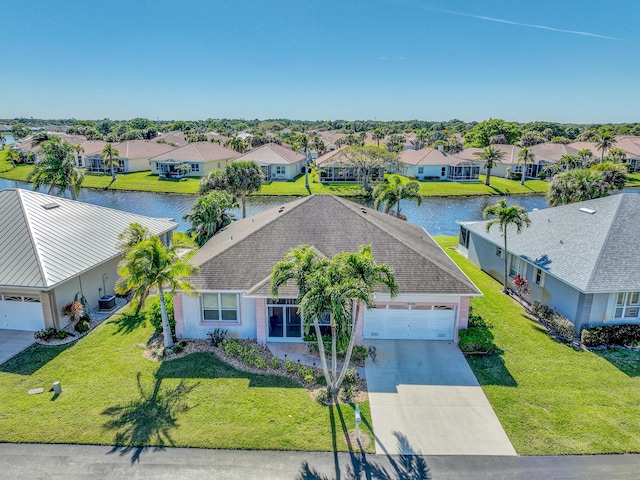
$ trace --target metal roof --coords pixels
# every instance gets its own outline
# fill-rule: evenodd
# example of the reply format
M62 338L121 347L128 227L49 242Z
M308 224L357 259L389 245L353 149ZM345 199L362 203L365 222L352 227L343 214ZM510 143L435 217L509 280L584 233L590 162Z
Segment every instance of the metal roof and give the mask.
M170 219L153 218L20 189L5 189L0 191L0 246L0 286L50 288L121 254L117 248L118 237L130 223L136 222L149 229L152 234L161 234L175 229L178 224Z

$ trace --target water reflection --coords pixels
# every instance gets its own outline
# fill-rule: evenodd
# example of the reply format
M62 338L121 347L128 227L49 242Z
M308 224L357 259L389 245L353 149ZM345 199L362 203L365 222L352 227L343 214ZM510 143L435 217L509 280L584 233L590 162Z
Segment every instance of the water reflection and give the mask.
M458 229L456 221L470 221L482 219L482 212L487 206L492 205L502 198L506 198L509 204L521 205L528 210L547 208L544 196L513 196L509 197L483 196L484 197L425 198L419 207L415 201L410 200L402 201L401 212L407 216L408 221L422 226L432 235L457 235ZM80 201L148 216L173 218L181 224L178 230L185 230L190 227L182 220L182 216L188 212L196 197L192 195L163 194L143 192L110 191L89 189L83 189L78 197ZM249 197L247 204L247 215L252 215L291 201L293 197ZM31 189L32 184L0 179L0 188L20 188ZM237 208L234 212L237 218L241 218L241 210ZM364 203L371 207L371 202L359 201Z

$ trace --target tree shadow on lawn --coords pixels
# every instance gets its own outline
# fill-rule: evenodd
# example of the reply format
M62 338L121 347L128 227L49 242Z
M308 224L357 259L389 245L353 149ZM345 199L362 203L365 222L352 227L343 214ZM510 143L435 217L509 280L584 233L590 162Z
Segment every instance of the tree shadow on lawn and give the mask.
M223 361L212 352L196 352L174 360L168 361L164 361L154 376L160 380L167 378L179 378L184 379L188 378L197 379L232 378L245 379L249 379L249 387L256 387L299 388L303 388L299 383L289 378L277 375L260 374L256 374L239 370Z
M28 376L33 374L64 351L73 346L75 342L68 344L55 346L47 345L33 345L12 358L0 366L0 372L3 372Z
M118 452L121 456L131 453L131 463L139 462L142 453L151 447L155 451L162 450L166 445L173 446L170 431L178 426L178 416L190 409L186 402L186 397L197 385L186 386L182 380L175 388L161 389L161 379L156 379L152 392L145 392L140 380L141 374L137 374L137 386L140 396L138 400L105 409L102 414L111 418L102 426L107 430L115 431L114 446L110 453Z
M629 377L636 377L640 376L640 351L617 347L611 347L604 349L591 350L591 352L606 360Z
M127 311L119 313L107 322L116 325L116 330L113 335L119 334L124 335L128 334L141 327L146 325L146 315L143 311L136 312L134 308L133 311Z

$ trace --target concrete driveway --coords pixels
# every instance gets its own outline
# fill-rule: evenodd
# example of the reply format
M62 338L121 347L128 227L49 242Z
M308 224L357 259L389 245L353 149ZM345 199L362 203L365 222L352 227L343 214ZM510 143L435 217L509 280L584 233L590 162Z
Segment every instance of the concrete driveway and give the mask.
M377 454L466 455L516 455L515 451L458 346L454 342L407 340L369 340L364 343L377 349L375 361L368 357L365 367Z
M0 329L0 364L2 364L34 343L35 341L33 336L34 332L30 331L26 331L6 330Z

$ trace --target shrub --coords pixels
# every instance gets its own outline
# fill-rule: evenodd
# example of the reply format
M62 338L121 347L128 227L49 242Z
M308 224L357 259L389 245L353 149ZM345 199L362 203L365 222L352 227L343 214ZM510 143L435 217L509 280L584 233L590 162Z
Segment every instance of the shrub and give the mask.
M315 372L313 368L302 365L299 365L298 369L298 373L303 379L306 383L313 383L315 375Z
M479 315L474 313L472 308L470 305L469 309L468 322L468 328L480 327L485 328L493 328L493 325L489 322L486 321L483 317Z
M361 346L356 344L353 348L351 360L357 366L363 366L368 355L368 351L367 347Z
M223 341L227 336L228 332L228 330L219 328L215 328L212 332L208 332L207 334L210 338L211 342L213 346L218 347Z
M537 317L542 324L553 330L562 338L567 341L571 341L575 338L574 324L569 320L549 307L543 304L539 301L534 301L531 308L531 312Z
M184 352L184 346L181 344L175 344L171 349L174 354L181 353L183 350Z
M357 380L357 373L355 369L353 368L349 368L345 374L345 376L343 380L343 385L355 385Z
M640 325L636 324L625 324L621 325L612 325L586 328L581 331L581 341L587 346L591 347L595 346L608 345L633 346L640 344Z
M318 390L316 397L316 401L323 404L328 405L326 404L331 404L332 400L332 398L328 391L329 390L325 388Z
M274 355L271 359L271 367L274 369L279 369L281 366L281 362L279 358L275 356Z
M162 322L160 302L158 295L154 295L147 300L145 311L146 317L153 327L156 333L163 333L162 328ZM165 293L164 296L170 327L173 335L175 335L175 324L173 304L173 297L170 293Z
M83 306L80 302L76 301L72 301L64 305L61 310L62 315L67 316L72 324L73 323L76 322L79 318L83 316L85 312Z
M50 328L43 329L35 332L34 334L34 338L39 339L37 340L49 341L54 338L55 338L57 331L55 328L49 327Z
M341 389L340 388L339 396L342 401L350 403L353 399L357 391L354 385L343 385Z
M261 357L257 357L256 359L255 357L253 364L258 368L263 369L267 369L268 367L267 362Z
M79 320L75 325L74 328L79 334L85 333L90 330L90 326L89 322L83 320Z
M71 334L63 330L57 330L54 335L55 338L60 340L64 339L69 336L71 336Z
M292 373L296 372L298 365L297 363L291 360L286 360L285 363L285 368L286 372L291 374Z
M223 340L221 344L224 349L226 354L231 357L235 357L239 356L242 350L242 347L237 339L233 338L228 338Z

